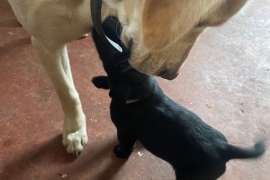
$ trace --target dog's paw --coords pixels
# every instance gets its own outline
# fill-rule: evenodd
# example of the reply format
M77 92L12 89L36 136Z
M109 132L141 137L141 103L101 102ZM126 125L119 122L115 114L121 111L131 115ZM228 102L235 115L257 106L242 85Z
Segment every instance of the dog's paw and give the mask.
M72 154L74 157L78 157L78 156L82 151L84 147L87 143L88 142L88 138L86 128L86 124L85 117L83 114L84 118L74 119L73 120L69 119L65 120L64 124L63 135L63 141L62 139L63 146L65 146L68 153Z
M114 148L114 152L117 157L120 158L128 158L131 154L134 149L135 146L134 145L131 149L127 150L122 148L121 147L120 145L116 145Z

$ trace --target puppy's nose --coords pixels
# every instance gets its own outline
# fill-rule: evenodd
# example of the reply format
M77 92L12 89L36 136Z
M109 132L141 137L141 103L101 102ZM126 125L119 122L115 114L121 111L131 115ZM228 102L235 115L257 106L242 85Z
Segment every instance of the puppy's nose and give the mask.
M159 72L157 76L159 76L163 78L168 80L172 80L176 78L177 77L179 73L177 72L173 72L169 70L164 70L160 72L160 74Z

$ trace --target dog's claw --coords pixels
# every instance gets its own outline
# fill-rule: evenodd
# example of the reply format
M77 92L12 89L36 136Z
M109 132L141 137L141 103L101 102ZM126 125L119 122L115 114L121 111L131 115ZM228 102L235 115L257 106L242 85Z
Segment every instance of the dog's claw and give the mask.
M79 131L78 131L74 133L70 133L66 136L68 137L63 137L63 144L66 149L68 153L73 154L74 157L78 157L78 156L82 151L88 140L87 135Z

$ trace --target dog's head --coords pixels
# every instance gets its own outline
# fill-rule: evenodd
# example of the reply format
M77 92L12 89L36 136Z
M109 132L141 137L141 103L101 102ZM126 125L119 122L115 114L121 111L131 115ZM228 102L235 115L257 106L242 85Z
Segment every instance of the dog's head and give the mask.
M131 40L133 43L131 50L130 64L138 70L150 75L158 75L168 79L172 79L176 77L180 68L183 64L196 40L200 33L207 27L220 25L227 21L231 17L245 4L247 0L102 0L112 8L116 9L116 13L123 26L123 30L121 35L123 43L127 46Z

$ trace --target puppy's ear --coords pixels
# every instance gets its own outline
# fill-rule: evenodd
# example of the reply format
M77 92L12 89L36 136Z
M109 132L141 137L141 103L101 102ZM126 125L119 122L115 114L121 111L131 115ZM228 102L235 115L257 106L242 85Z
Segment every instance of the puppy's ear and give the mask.
M108 77L106 76L95 76L97 77L93 77L92 82L95 86L95 87L105 89L110 89L109 84Z
M199 23L219 6L224 0L145 0L142 17L142 26L143 40L145 47L152 51L161 49L165 48L186 34L194 27Z
M116 17L109 17L107 18L106 18L102 24L103 30L106 36L119 45L122 45L121 38L120 40L122 29L122 27L120 23Z

